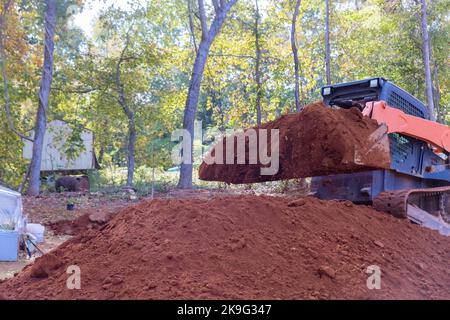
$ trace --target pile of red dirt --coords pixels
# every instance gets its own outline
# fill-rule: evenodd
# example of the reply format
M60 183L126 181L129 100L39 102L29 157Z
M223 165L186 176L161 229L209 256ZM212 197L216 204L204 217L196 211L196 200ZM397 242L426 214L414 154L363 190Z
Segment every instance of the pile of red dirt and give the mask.
M42 257L15 277L0 284L0 292L8 299L345 299L349 298L364 299L384 298L409 299L450 298L450 275L448 268L450 257L450 240L434 232L364 206L356 206L349 202L323 201L312 198L291 199L283 197L240 195L222 195L204 199L158 199L127 208L117 214L99 230L86 230L49 254ZM67 267L77 265L81 272L81 290L67 290ZM366 269L375 265L381 269L381 290L368 290Z
M253 129L259 144L249 148L249 130L225 138L215 146L200 167L199 174L200 179L208 181L218 181L236 184L281 180L353 172L390 167L390 158L388 141L386 131L379 127L376 121L364 116L358 109L354 108L349 110L328 108L322 103L315 103L304 108L300 113L286 115L274 121ZM269 164L260 158L258 150L264 153L276 156L271 141L271 132L274 128L279 130L279 170L274 174L261 173L261 168L270 167L273 163ZM245 164L238 161L238 138L245 142ZM250 156L253 151L257 158L257 163L250 164ZM260 141L268 141L267 148L261 147ZM260 128L267 130L267 136L261 136ZM216 152L220 145L223 151ZM227 152L229 158L227 163Z

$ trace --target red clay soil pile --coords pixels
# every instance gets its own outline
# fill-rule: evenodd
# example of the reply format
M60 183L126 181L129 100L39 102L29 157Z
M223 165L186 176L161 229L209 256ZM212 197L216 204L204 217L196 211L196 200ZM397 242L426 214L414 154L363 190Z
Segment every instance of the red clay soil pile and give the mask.
M271 129L279 129L279 172L274 175L261 175L261 167L270 167L267 164L263 165L258 155L257 164L249 164L249 138L240 133L236 136L246 140L245 151L246 164L238 164L237 151L238 147L237 138L233 137L234 141L229 144L234 147L234 162L226 164L226 143L232 138L228 137L222 140L223 151L223 159L220 164L216 163L202 163L199 172L200 179L208 181L218 181L236 184L251 183L308 177L351 172L390 167L390 157L387 136L378 141L379 127L376 121L364 116L358 109L354 108L349 110L328 108L320 102L305 107L300 113L285 115L274 121L255 128L259 140L259 129L267 129L269 138ZM269 154L273 152L270 139L267 137ZM209 157L216 157L216 147L211 150Z
M40 258L14 278L0 283L0 293L7 299L346 299L350 298L363 299L432 299L439 298L450 299L450 239L428 230L364 206L356 206L348 202L324 201L312 198L291 199L280 197L241 195L224 195L203 199L173 199L148 201L125 209L116 215L99 230L86 230L50 253ZM65 273L72 264L81 268L81 290L68 290L66 285L69 275ZM381 268L381 290L367 289L367 268L374 265Z

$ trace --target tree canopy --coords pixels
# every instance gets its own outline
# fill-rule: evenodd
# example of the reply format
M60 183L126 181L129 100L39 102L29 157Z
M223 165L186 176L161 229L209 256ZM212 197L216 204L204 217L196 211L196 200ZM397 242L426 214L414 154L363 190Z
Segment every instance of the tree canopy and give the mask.
M71 23L68 8L74 5L82 11L85 3L81 1L58 1L58 17L56 29L52 88L47 116L48 121L56 119L64 120L75 128L87 128L94 132L96 153L101 165L127 166L130 118L120 101L121 94L125 97L129 111L133 113L136 133L135 152L136 165L168 169L173 165L170 158L171 132L183 126L183 118L192 70L202 37L199 1L157 0L136 1L125 10L112 6L103 10L96 19L93 33L88 35ZM295 91L295 72L291 40L292 20L297 0L239 0L233 6L210 48L201 84L196 119L202 121L203 128L216 128L223 132L227 129L252 126L258 123L258 109L263 123L286 113L296 112ZM414 0L330 0L329 5L330 17L330 80L335 83L379 76L389 79L421 100L426 102L426 87L422 46L421 4ZM42 1L1 0L3 57L2 61L8 81L0 82L2 111L0 115L0 182L15 188L20 186L28 164L22 155L23 140L11 128L25 136L34 128L38 102L38 95L44 58L44 5ZM302 0L298 12L294 37L299 59L299 94L301 106L320 99L319 88L327 83L325 58L326 2L321 0ZM448 39L450 35L450 0L429 0L427 9L433 91L437 118L449 124L450 100L450 72ZM210 26L217 1L205 1L205 12ZM6 109L5 85L9 94L9 117ZM120 85L116 82L119 63ZM75 135L72 145L77 146Z

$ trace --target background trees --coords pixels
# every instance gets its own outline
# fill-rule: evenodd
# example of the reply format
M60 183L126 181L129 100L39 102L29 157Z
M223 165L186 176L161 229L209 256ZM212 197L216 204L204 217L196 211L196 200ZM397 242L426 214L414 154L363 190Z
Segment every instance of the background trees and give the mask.
M136 172L154 167L166 170L172 166L170 155L172 130L183 127L192 131L194 119L202 120L203 128L216 128L223 132L228 128L247 127L274 119L284 113L298 111L298 100L304 105L320 98L319 88L328 82L328 72L334 82L348 81L375 76L384 76L430 105L430 88L437 119L448 124L450 67L448 60L448 40L450 33L449 12L450 0L427 1L427 27L429 43L429 71L426 77L424 58L423 0L362 1L332 0L298 0L250 0L226 1L230 8L220 26L214 23L220 12L222 1L204 1L204 16L209 18L205 32L199 1L149 0L130 5L127 10L109 7L97 17L93 34L88 35L68 24L67 8L74 4L82 8L82 1L58 1L52 81L46 120L62 119L76 128L86 127L94 132L96 152L103 168L116 167L125 168L128 185L136 185ZM20 186L29 164L22 159L22 135L28 137L35 124L36 115L39 109L38 96L44 64L44 16L46 5L37 1L1 0L1 18L5 13L4 7L10 2L5 18L0 20L3 49L2 60L7 81L0 82L0 101L2 108L0 115L0 182L15 188ZM183 165L180 186L190 187L191 169ZM327 51L327 3L330 16L328 29L330 45ZM298 68L295 68L295 51L298 58ZM72 143L75 149L77 145L75 136Z

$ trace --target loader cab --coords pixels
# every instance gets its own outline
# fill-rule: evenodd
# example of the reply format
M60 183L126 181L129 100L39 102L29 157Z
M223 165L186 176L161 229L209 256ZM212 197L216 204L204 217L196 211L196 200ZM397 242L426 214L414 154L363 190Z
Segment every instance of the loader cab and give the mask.
M430 119L426 106L420 101L399 87L384 78L379 77L356 81L329 86L325 86L320 90L325 104L332 107L346 108L347 109L353 107L364 108L367 102L383 100L392 107L397 108L408 114L416 116L425 119Z
M372 101L378 101L382 91L382 85L387 81L382 78L375 78L373 79L365 80L339 84L331 86L326 86L321 89L321 93L325 104L331 107L348 109L354 107L356 107L362 110L367 102Z

